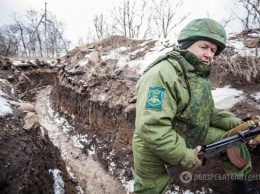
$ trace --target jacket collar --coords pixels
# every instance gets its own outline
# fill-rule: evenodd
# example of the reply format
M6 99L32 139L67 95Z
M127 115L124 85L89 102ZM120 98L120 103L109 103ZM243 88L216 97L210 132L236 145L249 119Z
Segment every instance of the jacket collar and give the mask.
M173 51L176 51L188 61L195 69L196 74L200 76L201 77L208 78L210 74L212 69L212 64L206 65L208 64L203 63L196 55L186 50L182 50L178 48L174 48ZM188 71L191 70L190 68Z

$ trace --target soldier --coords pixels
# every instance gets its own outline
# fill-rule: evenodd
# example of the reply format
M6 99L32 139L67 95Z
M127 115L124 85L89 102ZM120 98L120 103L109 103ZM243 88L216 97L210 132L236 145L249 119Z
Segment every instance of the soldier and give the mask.
M215 108L211 92L211 86L208 78L211 72L213 57L218 55L225 49L226 39L226 34L222 25L212 19L204 18L191 21L181 32L178 38L179 47L173 48L172 51L161 57L147 67L137 84L136 89L137 94L136 115L136 127L133 138L134 174L135 183L134 190L135 193L146 193L153 194L165 193L170 183L171 179L168 175L165 168L165 163L173 165L182 165L188 167L195 168L201 165L201 161L198 159L197 154L202 145L214 142L220 140L225 132L234 128L242 123L242 120L236 117L231 113L226 110ZM238 153L245 161L239 168L232 163L227 157L223 157L223 168L227 174L237 177L245 177L252 170L250 154L246 146L243 144L236 147ZM246 181L236 180L232 182L235 193L260 193L259 189L248 186Z

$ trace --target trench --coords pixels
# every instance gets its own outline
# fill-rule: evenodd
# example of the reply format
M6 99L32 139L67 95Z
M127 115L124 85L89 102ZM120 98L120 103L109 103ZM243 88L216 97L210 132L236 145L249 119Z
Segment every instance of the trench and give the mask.
M39 120L41 125L47 129L49 137L55 146L59 148L63 159L65 162L67 169L71 176L75 181L79 183L78 190L80 191L77 193L93 193L97 194L112 193L118 194L125 193L129 193L129 190L123 186L121 182L112 176L102 168L101 164L98 162L94 153L89 152L89 155L87 155L82 151L83 146L80 146L79 140L77 145L75 139L81 138L81 141L84 141L84 137L76 136L69 136L68 131L73 127L68 124L65 119L59 116L60 115L51 109L49 96L53 86L47 86L46 88L38 92L36 100L36 109L39 116Z
M132 156L131 153L131 139L134 127L134 117L135 119L134 109L130 108L135 106L134 100L133 89L136 83L129 80L118 80L101 77L95 77L86 73L85 77L80 75L76 76L70 74L62 68L59 72L51 73L47 70L40 73L33 71L28 73L20 86L22 91L28 91L29 100L33 101L33 89L43 85L53 85L53 89L49 86L38 92L36 103L36 107L39 117L41 125L47 129L50 138L54 145L58 147L65 162L68 171L78 184L79 193L127 193L132 192L132 188L128 190L116 177L122 177L121 174L125 177L131 177ZM188 190L197 191L201 193L209 193L213 191L217 193L231 192L231 188L230 183L226 180L211 181L199 180L193 181L189 184L183 184L178 177L172 182L180 187L176 189L183 193ZM196 173L205 175L220 174L224 174L223 170L219 161L212 159L207 167L199 169ZM249 103L244 103L237 105L234 112L241 116L246 112L260 112L256 108L259 101L255 100L253 104L249 106ZM70 118L70 123L78 121L78 129L81 128L81 132L87 133L88 136L72 135L67 132L72 128L60 114ZM83 148L89 149L96 145L96 153L87 152L80 146L79 141L93 141ZM253 164L259 159L259 148L257 156L253 160ZM218 77L213 77L215 80L215 87L220 86L217 85ZM259 91L259 87L255 85L252 89ZM52 104L54 108L57 112L52 110L50 104ZM255 172L259 172L259 168L254 168ZM87 127L89 123L92 127ZM112 177L110 172L114 173ZM92 76L90 80L88 76ZM225 104L228 104L225 99Z

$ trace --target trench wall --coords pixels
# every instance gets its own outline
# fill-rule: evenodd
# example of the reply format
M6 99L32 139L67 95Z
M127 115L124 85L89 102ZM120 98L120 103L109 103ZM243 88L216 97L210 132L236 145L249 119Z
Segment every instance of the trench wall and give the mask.
M132 138L134 130L135 113L135 109L133 108L126 111L124 106L121 104L114 104L112 108L108 101L100 102L98 95L95 99L92 94L96 88L91 87L87 87L83 89L78 86L73 85L66 82L59 77L57 78L51 93L51 99L54 109L61 113L75 126L78 133L83 134L87 134L88 143L85 146L85 153L88 154L87 150L95 147L95 151L98 159L104 166L107 170L111 169L111 163L115 163L116 168L110 172L116 176L124 176L130 179L132 178L133 161L132 154ZM129 170L122 170L127 169Z

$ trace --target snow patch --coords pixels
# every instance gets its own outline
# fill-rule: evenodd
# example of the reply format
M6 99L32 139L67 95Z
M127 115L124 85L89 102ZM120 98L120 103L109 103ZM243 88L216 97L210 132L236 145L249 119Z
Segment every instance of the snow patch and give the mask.
M251 97L255 98L254 99L258 101L260 98L260 92L258 92L256 93L251 95Z
M87 135L86 135L76 134L78 135L71 136L71 139L73 143L73 146L79 148L84 148L84 145L81 144L81 142L85 142L86 144L88 142L87 137Z
M62 178L61 171L57 169L49 169L49 173L52 173L53 175L54 183L53 187L54 185L54 193L57 194L65 194L64 186L64 182Z
M9 114L12 114L13 112L13 111L10 106L9 101L1 97L0 98L0 108L1 106L0 113L0 117L5 116Z
M242 56L244 57L249 56L253 57L256 56L256 49L254 48L247 48L244 44L244 43L238 40L229 40L227 44L229 46L234 47L235 54L236 53L238 54L236 55Z
M0 82L5 83L7 81L4 79L0 79Z
M162 39L156 42L154 47L149 50L151 52L147 52L144 57L129 62L128 65L130 69L135 69L139 71L136 73L142 74L143 72L146 68L149 65L159 57L169 52L173 49L172 45L174 44L168 41L170 40Z
M8 100L1 96L8 96L8 94L7 94L0 89L0 108L1 106L0 111L0 117L1 117L5 116L9 114L13 114L13 111L11 107L12 103L14 105L19 105L19 103L15 101L9 100Z
M127 180L123 186L127 189L127 194L135 192L134 191L134 182L136 181L132 180L129 180L128 182Z
M212 90L212 93L215 104L215 107L221 109L229 109L233 107L237 102L241 101L246 97L243 95L243 91L240 91L233 88L230 88L230 86L226 86L222 88L217 88L214 90Z
M7 96L7 94L0 89L0 96Z

